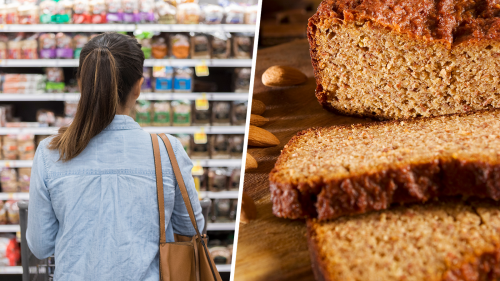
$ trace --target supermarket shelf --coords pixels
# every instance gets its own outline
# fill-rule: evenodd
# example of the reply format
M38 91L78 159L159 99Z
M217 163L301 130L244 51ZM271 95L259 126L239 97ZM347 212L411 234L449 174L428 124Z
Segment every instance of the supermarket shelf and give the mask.
M16 200L29 200L29 193L10 193L0 192L0 200L11 200L9 199Z
M216 265L218 272L231 272L231 264L216 264Z
M139 98L141 100L195 100L201 98L203 94L205 94L205 99L212 101L226 101L247 100L249 93L142 93ZM0 101L79 101L80 93L41 93L39 94L0 94Z
M0 32L105 32L109 31L124 32L124 31L129 32L137 30L148 31L171 32L215 32L219 31L228 32L249 32L253 33L257 30L255 25L239 24L218 24L214 25L198 24L35 24L31 25L9 24L0 25Z
M218 192L204 191L200 191L199 194L199 196L203 198L218 199L238 199L238 191L222 191ZM0 200L2 194L0 192Z
M235 222L229 222L227 223L208 223L207 226L207 231L230 231L235 230Z
M252 67L252 59L208 59L204 60L200 59L146 59L143 66L161 66L184 67L193 67L199 65L204 64L210 67ZM5 67L78 67L79 59L6 59L4 60L0 60L0 66Z
M146 132L151 133L183 134L193 134L200 131L203 128L206 134L245 134L245 126L208 126L204 127L200 126L173 127L169 126L170 127L142 127ZM59 128L57 127L40 127L18 128L0 127L0 135L19 134L47 135L56 134Z
M201 160L194 159L193 162L202 166L203 167L241 167L242 161L241 159L199 159ZM15 168L32 167L33 161L29 160L0 160L0 168L7 167Z
M0 233L3 232L3 233L18 232L20 231L20 226L18 225L0 225Z
M22 274L23 270L22 271L22 266L3 266L1 267L0 268L0 274Z

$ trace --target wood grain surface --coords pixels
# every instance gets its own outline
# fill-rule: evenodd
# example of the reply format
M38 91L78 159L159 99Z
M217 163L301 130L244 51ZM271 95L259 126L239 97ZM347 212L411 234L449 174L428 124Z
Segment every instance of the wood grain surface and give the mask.
M268 176L285 144L299 131L313 127L317 127L368 122L370 120L336 115L325 110L320 106L315 96L314 91L316 86L309 54L309 46L306 39L264 49L258 51L253 99L260 100L266 104L266 112L262 115L270 120L263 128L273 133L280 141L280 146L268 148L255 148L249 147L248 151L258 162L258 168L251 171L246 171L244 178L244 190L254 199L257 209L257 219L247 224L240 224L235 273L235 280L314 280L307 246L305 220L290 220L277 218L272 213L272 205L270 198ZM308 76L308 82L297 87L279 88L270 88L263 85L261 81L261 76L266 69L274 65L284 65L298 68Z

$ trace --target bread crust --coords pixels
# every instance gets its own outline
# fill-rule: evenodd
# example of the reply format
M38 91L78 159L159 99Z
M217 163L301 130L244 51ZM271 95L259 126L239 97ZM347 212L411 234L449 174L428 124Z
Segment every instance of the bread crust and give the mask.
M327 278L326 269L326 265L320 257L320 254L316 237L316 233L314 230L313 222L308 219L306 223L307 227L307 235L308 247L310 255L312 269L316 280L319 281L331 281Z
M334 219L341 216L365 213L369 211L386 209L393 203L425 202L431 198L443 196L463 195L500 200L500 163L493 162L483 159L435 158L426 162L403 164L393 167L352 175L346 178L324 179L320 177L303 177L294 181L279 174L282 165L286 160L287 155L293 152L294 147L302 135L312 132L319 132L330 129L326 128L311 128L297 133L285 146L282 152L269 176L271 199L273 203L273 212L276 216L290 219L309 218L317 218L321 220ZM344 128L391 125L402 120L389 121L351 125L335 126L339 128ZM376 194L367 194L363 197L358 195L367 190L383 191ZM430 118L418 118L416 119L405 119L407 123L424 121ZM465 116L478 113L465 113L454 116Z

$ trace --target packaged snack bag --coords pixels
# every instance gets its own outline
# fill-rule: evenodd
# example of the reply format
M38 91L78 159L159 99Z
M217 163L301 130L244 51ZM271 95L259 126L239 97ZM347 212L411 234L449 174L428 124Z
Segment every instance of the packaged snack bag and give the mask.
M61 93L65 91L64 74L62 68L52 67L47 67L45 70L47 78L46 87L46 91L49 93Z
M22 192L29 192L30 182L31 172L31 168L19 168L18 171L18 185L21 193Z
M161 101L163 102L155 102L153 105L153 111L154 109L153 118L153 125L156 126L170 126L171 122L171 110L170 103L166 101Z
M57 23L70 23L72 15L73 5L72 1L64 0L63 1L59 1L56 3L56 7L54 15L52 17L52 22Z
M152 68L150 67L144 67L143 69L143 73L144 81L141 87L141 92L145 93L148 92L152 92Z
M34 160L35 148L34 135L30 134L21 134L19 135L18 136L18 146L17 144L18 150L19 160Z
M72 39L70 36L63 33L57 33L56 36L56 57L59 58L68 59L72 59L74 54L73 46L72 43Z
M7 43L3 41L0 41L0 59L6 59L8 58L7 53Z
M173 121L173 126L190 126L191 124L191 113L190 109L191 109L190 101L188 100L175 100L177 101L172 101L172 108L173 116L172 123Z
M207 106L199 105L198 102L193 102L191 112L192 110L192 124L195 125L210 125L211 123L211 107L209 102L208 104L208 108Z
M171 67L157 66L153 67L154 86L155 92L172 92L173 88L173 68Z
M21 45L22 47L22 41L20 37L18 37L13 40L9 41L7 45L7 55L8 59L21 59L22 57L22 50Z
M229 101L214 101L212 105L212 124L215 125L230 125L231 123L231 102Z
M251 59L252 43L251 37L247 36L244 34L236 34L233 38L233 49L234 57L240 59Z
M208 175L209 180L208 181L208 185L209 191L213 191L215 192L227 190L227 169L223 168L209 168Z
M224 9L220 6L219 5L207 4L208 5L204 5L201 7L202 11L203 22L207 24L220 24L222 21L224 14Z
M43 0L43 1L39 3L40 15L39 14L40 22L40 23L44 24L53 23L53 18L57 11L57 4L55 1L49 0Z
M177 12L176 7L164 1L156 1L155 4L158 15L158 23L163 24L176 24L176 14Z
M140 22L139 8L139 4L138 0L122 0L124 15L123 19L125 23L136 23Z
M167 43L165 38L163 37L158 36L153 38L152 49L152 54L153 58L158 59L162 59L166 57L168 53Z
M140 10L139 15L141 24L142 23L153 23L157 20L155 20L155 15L154 11L155 5L154 0L140 0Z
M237 159L241 159L242 158L244 143L244 135L231 135L229 141L231 158Z
M210 44L207 36L203 34L197 34L191 37L191 58L196 59L210 59Z
M182 4L178 4L177 7L177 23L180 24L198 24L200 21L201 14L201 10L199 4L195 3L184 3Z
M225 59L229 57L231 50L231 41L227 38L213 37L211 43L211 56L212 58Z
M39 18L38 14L39 10L38 6L37 6L33 4L27 3L23 5L18 7L18 18L19 24L37 24L39 20ZM0 19L0 24L2 24L1 21Z
M11 193L19 192L18 191L17 173L14 168L3 168L0 172L0 181L2 189L2 192ZM9 211L8 207L7 210Z
M232 3L225 8L226 18L225 23L228 24L242 24L244 21L245 9L244 7L234 3Z
M216 135L212 135L210 136L211 150L210 154L212 159L229 159L230 157L229 148L230 150L229 143L229 135L217 134Z
M171 41L172 54L175 58L180 59L184 59L189 57L189 53L190 49L189 38L185 35L181 34L177 34L175 35L170 37Z
M191 136L190 143L190 152L189 154L190 158L195 159L205 159L210 158L210 138L207 137L207 139L203 141L193 139L195 138Z
M9 200L5 202L5 207L7 211L9 223L12 224L19 224L19 209L16 200Z
M174 87L174 92L192 92L193 70L190 68L179 68L175 70Z
M52 59L56 57L56 37L54 33L45 33L40 35L38 39L39 41L40 53L39 57L42 59Z
M18 158L17 136L13 135L6 135L2 137L2 150L3 158L6 160L17 160Z
M89 40L89 37L86 35L82 33L83 34L78 34L74 36L72 40L73 40L74 52L74 57L75 59L79 59L80 58L80 54L83 47Z
M249 91L251 75L251 68L236 68L234 71L235 75L234 76L234 91L238 93L248 93Z
M246 123L247 109L248 105L248 101L234 101L232 107L231 117L232 125L245 125Z
M151 104L151 102L142 100L138 100L135 108L136 110L136 122L137 122L142 125L150 125L152 121L151 114L152 114L151 109L152 109Z
M37 40L33 37L32 37L25 40L21 41L21 57L24 59L38 59L38 44Z
M122 23L123 21L123 16L124 14L123 9L122 0L109 0L107 1L108 7L108 12L106 17L108 23Z
M74 1L73 12L73 23L76 24L86 24L91 23L90 7L89 4L88 0L76 0Z
M253 6L248 6L245 8L244 23L247 24L256 24L257 19L258 11L259 10L258 5L251 5Z
M102 24L107 22L106 8L106 4L104 0L93 0L90 2L91 18L91 22L94 24Z

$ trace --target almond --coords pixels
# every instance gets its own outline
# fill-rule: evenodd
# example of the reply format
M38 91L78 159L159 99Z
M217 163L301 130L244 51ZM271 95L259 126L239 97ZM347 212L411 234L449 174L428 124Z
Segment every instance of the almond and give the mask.
M272 66L265 71L262 76L262 83L267 86L274 87L280 87L291 86L301 84L307 82L307 76L299 70L295 68L287 66Z
M268 131L258 127L251 125L250 124L248 140L248 145L252 146L263 147L267 147L276 146L280 144L280 142L277 137Z
M257 212L255 204L251 196L250 196L244 191L243 191L241 203L240 222L245 224L249 222L250 220L254 220L257 216Z
M258 100L252 100L251 113L252 114L262 115L264 112L266 107L264 103Z
M259 127L264 125L270 120L267 118L263 117L259 115L251 114L250 123L250 125L258 126Z
M247 153L246 158L245 170L249 170L257 168L258 166L257 162L254 157Z

